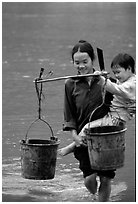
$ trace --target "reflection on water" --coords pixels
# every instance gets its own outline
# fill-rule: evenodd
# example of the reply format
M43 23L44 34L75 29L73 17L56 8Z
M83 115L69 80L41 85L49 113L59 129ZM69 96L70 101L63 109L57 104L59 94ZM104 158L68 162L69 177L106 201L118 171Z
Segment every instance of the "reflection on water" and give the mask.
M82 174L79 169L78 165L72 155L62 158L58 157L55 179L47 181L38 181L23 179L21 173L19 145L19 141L25 138L25 134L30 123L37 117L38 109L37 98L33 81L38 75L41 67L44 67L46 72L53 70L53 77L76 74L76 70L72 67L70 53L73 44L80 39L85 39L91 42L95 48L100 46L104 51L106 71L109 71L111 60L116 53L123 51L130 53L135 59L135 46L136 42L135 27L135 2L117 3L112 2L106 3L102 2L98 3L64 3L49 3L3 2L2 45L3 50L2 69L3 69L2 76L3 77L2 84L3 91L2 96L3 110L2 133L3 175L2 179L3 195L3 201L33 202L42 201L81 201L85 202L95 201L95 198L84 187ZM118 170L115 178L112 183L111 201L128 201L130 202L135 200L135 121L133 120L128 125L128 129L126 133L126 156L125 167ZM51 125L60 142L60 147L67 145L72 141L69 133L65 133L61 132L63 119L63 103L64 81L44 84L44 91L45 99L42 105L42 114ZM35 138L42 137L43 140L51 135L44 135L49 131L37 128L28 137ZM94 66L98 66L97 60Z

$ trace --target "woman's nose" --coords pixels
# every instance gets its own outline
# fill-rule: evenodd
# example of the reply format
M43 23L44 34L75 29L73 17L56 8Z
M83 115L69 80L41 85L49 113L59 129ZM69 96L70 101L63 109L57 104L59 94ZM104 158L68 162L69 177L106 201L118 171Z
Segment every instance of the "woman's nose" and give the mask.
M85 68L84 64L80 64L78 67L79 70L81 70Z

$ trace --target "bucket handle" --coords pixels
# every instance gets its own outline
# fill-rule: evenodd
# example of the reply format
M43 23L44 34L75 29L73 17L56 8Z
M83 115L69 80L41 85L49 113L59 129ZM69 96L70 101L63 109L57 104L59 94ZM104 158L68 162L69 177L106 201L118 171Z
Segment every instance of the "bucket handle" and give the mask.
M33 125L33 124L39 120L40 120L46 124L49 128L51 132L52 136L49 138L52 140L57 140L57 139L54 135L54 133L51 127L48 122L47 122L41 118L38 118L32 122L28 129L25 137L25 141L27 141L28 137L28 133L29 131Z
M95 111L101 107L102 107L103 103L104 105L105 99L106 89L105 88L107 81L107 73L105 76L105 82L102 89L102 103L93 110L89 118L88 130L89 128L90 130L90 125L91 119Z
M40 90L38 86L37 81L42 79L43 71L44 73L44 68L41 68L39 76L39 78L36 78L35 81L35 87L38 99L39 108L38 111L38 118L32 122L28 129L25 137L25 141L27 141L28 137L28 133L33 124L39 120L45 123L49 128L51 132L52 136L49 138L52 140L56 140L56 142L58 138L54 136L53 130L52 129L48 122L47 122L41 118L41 110L42 94L42 90L43 86L42 88L42 83L40 83ZM52 74L51 70L47 75L48 76Z
M106 89L105 88L107 81L108 78L106 74L105 76L105 82L102 89L102 103L93 110L89 118L88 130L89 128L90 130L90 125L91 119L95 111L101 107L102 107L103 103L104 105L105 99ZM112 107L116 112L118 116L119 120L120 119L118 122L119 124L119 121L121 121L121 119L119 114L113 106ZM110 112L109 111L109 113L110 113Z

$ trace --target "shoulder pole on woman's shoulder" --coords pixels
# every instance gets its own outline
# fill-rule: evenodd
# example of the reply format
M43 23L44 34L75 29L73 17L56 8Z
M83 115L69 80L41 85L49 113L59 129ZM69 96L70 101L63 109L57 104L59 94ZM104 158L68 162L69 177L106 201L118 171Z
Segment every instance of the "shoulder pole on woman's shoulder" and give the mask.
M63 80L71 78L77 78L88 77L93 76L106 75L110 73L105 71L103 72L102 73L97 75L98 74L90 73L92 74L79 75L67 76L59 77L48 79L37 79L34 81L32 82L40 83L49 82Z

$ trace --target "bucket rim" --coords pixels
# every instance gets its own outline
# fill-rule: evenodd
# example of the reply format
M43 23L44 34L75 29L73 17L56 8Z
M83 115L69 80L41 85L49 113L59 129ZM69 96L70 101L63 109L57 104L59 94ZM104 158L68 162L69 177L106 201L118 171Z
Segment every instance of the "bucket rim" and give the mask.
M60 140L55 141L55 143L49 144L51 143L47 144L40 144L34 143L36 144L26 143L26 142L23 138L21 141L20 139L20 143L21 145L32 146L56 146L60 144ZM45 141L49 141L51 140L46 140L42 139ZM31 140L33 140L32 138Z
M115 131L115 132L99 133L97 132L97 133L91 133L90 131L89 135L86 133L86 136L88 138L92 136L99 136L100 135L100 136L105 136L106 135L107 136L108 135L118 134L119 133L125 132L127 130L127 128L124 128L124 129L118 131ZM89 131L89 129L87 129ZM90 136L89 136L90 135Z

